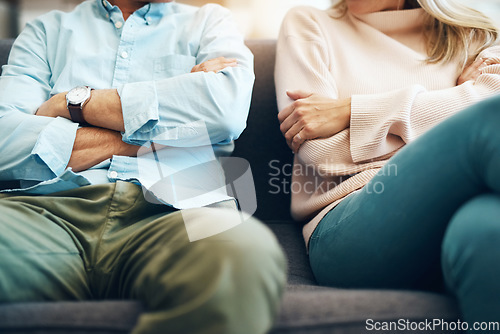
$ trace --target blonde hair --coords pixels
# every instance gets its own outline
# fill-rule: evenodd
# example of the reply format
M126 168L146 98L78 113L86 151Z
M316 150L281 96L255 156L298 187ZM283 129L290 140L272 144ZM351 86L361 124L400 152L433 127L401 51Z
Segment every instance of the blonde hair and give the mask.
M406 0L406 6L412 8L421 7L430 15L425 23L425 35L428 55L427 62L431 63L446 62L456 59L461 60L463 66L474 60L479 54L483 50L495 44L499 35L498 28L492 23L491 19L482 13L461 4L454 0ZM341 16L345 15L347 11L347 6L344 0L339 0L333 7L339 10Z

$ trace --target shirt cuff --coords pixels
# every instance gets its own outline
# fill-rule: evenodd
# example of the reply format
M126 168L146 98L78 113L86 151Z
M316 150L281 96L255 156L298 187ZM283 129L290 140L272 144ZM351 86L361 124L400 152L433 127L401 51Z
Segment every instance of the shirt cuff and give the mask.
M138 140L143 140L145 134L149 133L159 122L158 100L155 82L141 82L126 84L118 88L118 93L121 100L125 131L123 134L123 141L133 143Z
M70 159L72 152L78 126L79 125L65 118L59 117L49 123L40 133L31 154L39 157L56 176L61 175L65 170Z

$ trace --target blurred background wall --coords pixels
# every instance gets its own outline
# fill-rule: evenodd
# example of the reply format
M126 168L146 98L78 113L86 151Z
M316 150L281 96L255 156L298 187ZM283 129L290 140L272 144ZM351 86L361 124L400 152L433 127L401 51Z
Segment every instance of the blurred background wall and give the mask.
M241 32L248 38L276 38L278 33L281 21L286 12L291 8L298 5L307 5L317 7L323 9L328 8L331 4L332 0L213 0L209 1L201 0L178 0L176 1L199 6L209 2L220 4L230 9L239 25ZM59 9L65 11L69 11L82 0L0 0L0 38L4 38L10 36L15 36L20 29L24 26L26 22L52 9ZM459 0L474 8L481 10L493 18L500 26L500 0Z

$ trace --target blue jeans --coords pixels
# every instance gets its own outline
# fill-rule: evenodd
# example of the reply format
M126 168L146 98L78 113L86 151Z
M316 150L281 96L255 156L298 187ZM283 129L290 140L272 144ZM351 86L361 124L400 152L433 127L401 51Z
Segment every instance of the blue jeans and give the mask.
M323 218L310 240L310 261L315 276L320 284L341 287L372 288L393 288L410 289L428 287L429 282L443 280L447 288L457 297L464 319L469 322L480 321L500 321L500 95L470 107L438 125L397 153L363 189L349 196Z

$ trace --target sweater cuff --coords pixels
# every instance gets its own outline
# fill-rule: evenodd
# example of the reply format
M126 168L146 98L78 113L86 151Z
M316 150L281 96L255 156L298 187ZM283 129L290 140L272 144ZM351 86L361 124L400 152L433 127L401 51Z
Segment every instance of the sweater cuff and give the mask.
M411 87L386 93L366 95L353 95L351 99L350 147L353 162L357 163L371 161L375 160L397 150L402 147L405 143L403 139L412 135L406 132L411 132L411 113L414 100L417 95L425 90L423 86L416 85Z

